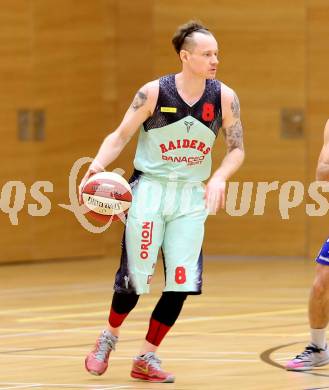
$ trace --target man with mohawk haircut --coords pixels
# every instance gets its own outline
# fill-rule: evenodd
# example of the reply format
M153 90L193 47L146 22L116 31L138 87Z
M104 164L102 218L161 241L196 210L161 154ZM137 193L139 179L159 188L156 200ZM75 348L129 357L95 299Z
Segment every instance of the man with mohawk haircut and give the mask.
M225 203L225 182L237 171L244 159L244 152L239 100L233 90L215 78L218 64L218 44L212 33L200 23L192 21L179 27L174 35L172 42L181 62L182 69L179 73L167 75L146 84L138 91L131 105L118 128L106 137L80 185L80 192L89 177L104 168L115 160L139 128L139 137L134 163L135 170L131 180L134 184L132 205L129 211L122 243L121 263L115 278L114 293L107 326L98 338L94 350L88 354L85 363L86 368L91 374L100 375L107 369L110 352L115 348L122 323L137 303L140 295L148 292L159 249L163 251L166 279L162 295L152 312L146 337L140 350L133 362L131 377L151 382L174 382L174 375L163 370L155 353L162 340L177 320L187 296L201 294L202 278L202 247L205 220L209 213L215 214ZM221 128L224 135L227 147L227 153L220 166L211 176L211 154L214 142ZM173 208L169 214L166 205L167 198L172 200ZM188 206L184 195L187 186L190 190ZM167 186L173 180L176 186ZM202 183L210 177L205 187Z

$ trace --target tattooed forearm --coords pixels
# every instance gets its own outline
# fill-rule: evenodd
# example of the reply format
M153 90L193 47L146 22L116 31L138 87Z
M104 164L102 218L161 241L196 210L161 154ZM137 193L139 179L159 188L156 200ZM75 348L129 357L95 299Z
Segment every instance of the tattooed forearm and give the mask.
M240 117L240 105L239 100L236 94L234 92L233 102L231 104L231 108L233 115L234 118L239 119Z
M145 104L145 103L147 99L147 90L144 91L140 90L139 90L134 99L131 105L131 108L135 111L136 111Z
M227 128L223 128L223 133L226 141L228 153L235 149L237 148L241 150L244 150L243 141L243 132L242 125L240 120L237 120L233 125Z

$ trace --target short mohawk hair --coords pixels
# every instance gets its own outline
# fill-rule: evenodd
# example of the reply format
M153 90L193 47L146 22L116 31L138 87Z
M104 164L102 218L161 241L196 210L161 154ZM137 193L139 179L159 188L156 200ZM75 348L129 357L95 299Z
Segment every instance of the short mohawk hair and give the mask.
M172 43L177 54L179 54L179 53L183 46L186 40L190 38L191 34L195 32L199 32L208 35L212 35L210 31L200 22L198 21L192 20L180 26L179 26L172 39Z

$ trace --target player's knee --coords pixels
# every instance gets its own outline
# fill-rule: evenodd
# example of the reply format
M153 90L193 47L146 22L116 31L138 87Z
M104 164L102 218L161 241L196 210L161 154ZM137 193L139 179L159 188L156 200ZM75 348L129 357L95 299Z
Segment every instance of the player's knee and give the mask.
M324 295L325 287L324 289L324 284L317 278L316 278L313 283L312 290L312 295L316 298L322 297Z
M177 302L184 302L186 299L188 294L185 292L163 292L162 296L165 298L167 303L171 303L174 304Z
M179 315L183 306L185 300L188 294L184 292L164 292L161 297L156 306L151 316L158 321L167 325L168 326L172 326L175 322Z
M132 293L128 294L120 293L115 292L112 299L112 307L115 312L120 313L129 313L136 305L138 301L139 297L139 295Z
M321 297L329 296L329 268L324 270L322 271L324 272L318 272L313 283L312 290L313 295L318 298L323 298Z

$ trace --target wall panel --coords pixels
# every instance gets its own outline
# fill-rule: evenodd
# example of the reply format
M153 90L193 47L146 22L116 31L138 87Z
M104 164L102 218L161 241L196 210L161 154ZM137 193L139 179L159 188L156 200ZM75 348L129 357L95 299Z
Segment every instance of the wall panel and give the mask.
M1 139L0 148L1 154L0 175L1 191L6 183L10 181L20 181L28 190L32 182L33 177L31 160L34 153L34 145L30 138L31 134L27 132L22 133L24 140L20 140L18 136L18 110L26 110L29 106L32 96L32 87L31 83L32 69L31 44L32 35L31 14L31 1L21 0L5 0L1 2L0 23L0 131ZM30 256L30 245L32 238L30 233L31 219L27 211L27 201L22 210L18 212L18 225L12 225L8 216L1 209L0 214L0 239L1 251L0 260L4 262L13 261ZM27 114L24 121L27 126L30 119ZM15 190L12 194L10 207L12 208ZM4 202L4 192L0 193Z
M92 2L86 1L63 0L55 2L34 1L34 43L33 47L34 73L33 83L34 89L34 108L44 110L46 117L44 140L38 144L35 173L37 178L52 181L55 190L51 195L52 207L51 214L43 218L34 219L33 231L41 240L35 241L34 256L38 258L56 258L77 256L100 255L105 254L104 235L91 234L81 227L73 214L57 205L69 203L68 194L68 181L71 167L78 158L85 156L93 156L109 128L114 122L116 81L114 69L116 65L113 57L111 62L105 51L115 51L115 14L116 10L114 1L106 1L100 0ZM104 99L104 80L113 93ZM83 173L86 169L87 165L82 168Z
M26 204L34 200L27 194L25 206L19 214L19 226L11 226L7 215L0 213L2 254L0 262L25 259L60 258L85 255L119 255L123 224L114 224L105 234L98 236L85 231L71 213L59 207L58 203L68 203L68 175L75 160L83 156L94 156L103 138L117 126L139 87L146 82L167 73L180 71L180 63L171 45L171 38L177 26L192 18L200 19L213 31L219 41L220 59L218 78L234 88L240 97L246 144L246 162L233 181L274 181L299 180L307 186L314 178L316 163L322 142L323 127L328 117L328 81L327 72L329 7L326 0L259 1L225 0L220 2L209 0L154 1L146 0L137 3L108 0L87 1L61 0L55 3L49 0L3 0L0 18L0 131L4 141L1 147L3 162L0 168L2 185L10 180L22 180L28 189L35 180L50 180L54 185L54 192L48 195L52 205L51 214L41 218L29 217ZM224 212L208 218L205 245L207 254L314 256L326 235L328 217L306 217L305 203L292 210L290 220L282 220L278 208L278 191L268 195L264 216L253 216L255 193L254 189L250 212L242 217L231 217ZM43 141L28 140L24 142L17 140L17 110L45 110L45 137ZM299 108L305 110L307 119L304 136L296 139L281 138L281 108ZM109 168L123 168L127 179L131 175L137 135ZM223 138L219 137L214 155L214 168L218 166L225 152ZM34 138L32 122L29 137Z

